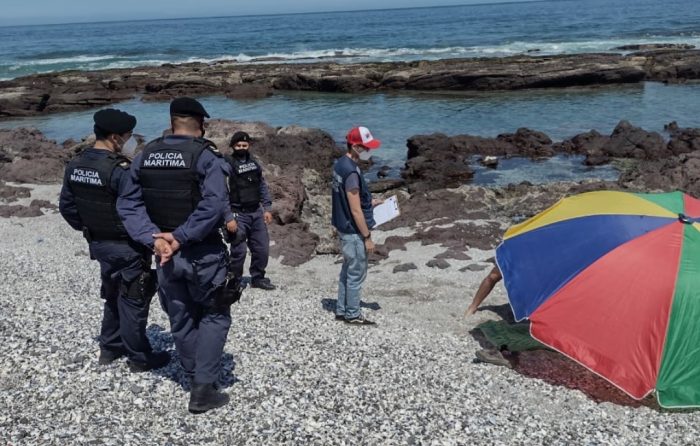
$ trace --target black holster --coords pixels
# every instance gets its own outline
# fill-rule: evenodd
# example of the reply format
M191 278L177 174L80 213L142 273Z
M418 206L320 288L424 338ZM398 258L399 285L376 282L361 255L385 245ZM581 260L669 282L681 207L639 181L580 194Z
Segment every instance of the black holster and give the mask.
M226 281L213 291L213 305L204 310L204 314L211 313L217 313L226 312L232 305L240 300L244 288L240 277L236 276L229 272L227 275Z
M157 289L157 276L155 270L148 268L143 271L139 276L129 283L122 281L122 293L123 295L132 299L144 300L150 301L155 294Z

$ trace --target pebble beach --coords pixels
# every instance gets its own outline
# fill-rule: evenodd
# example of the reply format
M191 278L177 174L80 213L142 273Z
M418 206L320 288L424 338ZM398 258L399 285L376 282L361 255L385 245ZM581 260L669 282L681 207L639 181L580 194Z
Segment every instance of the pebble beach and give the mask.
M279 287L273 291L247 289L241 301L232 308L234 320L225 349L220 383L231 398L231 404L203 415L190 415L186 409L188 393L165 315L154 298L147 332L155 349L168 349L174 358L167 367L149 373L131 374L124 359L105 367L97 364L100 311L98 264L90 261L84 239L65 224L58 213L48 212L41 217L0 219L3 257L0 272L0 401L5 409L0 414L0 443L11 445L105 444L109 445L332 444L412 445L505 444L660 445L696 444L700 415L695 411L660 410L652 399L636 402L585 369L552 351L523 352L513 359L513 369L475 362L474 355L484 341L474 326L486 320L508 319L510 312L502 285L498 285L477 315L465 320L462 313L489 267L493 251L470 249L471 260L450 260L450 269L429 268L425 262L443 249L410 241L404 250L391 251L387 259L371 266L363 295L363 312L379 325L371 328L347 326L332 319L339 257L322 254L297 267L283 266L279 259L272 259L268 274ZM59 185L33 186L32 199L57 200ZM405 235L407 228L375 232L379 243L389 235ZM395 266L412 262L417 269L394 273Z

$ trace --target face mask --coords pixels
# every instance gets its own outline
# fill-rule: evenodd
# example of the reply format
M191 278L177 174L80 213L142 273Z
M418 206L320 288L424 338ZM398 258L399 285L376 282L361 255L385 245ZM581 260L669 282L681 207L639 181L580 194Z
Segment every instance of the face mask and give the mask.
M121 148L121 153L126 156L129 157L133 157L134 154L138 145L137 141L132 137L125 142L124 143Z
M233 151L233 155L238 158L242 159L246 157L248 153L247 149L234 149Z
M358 154L359 158L364 161L369 161L371 157L372 156L370 151L366 150L364 150Z

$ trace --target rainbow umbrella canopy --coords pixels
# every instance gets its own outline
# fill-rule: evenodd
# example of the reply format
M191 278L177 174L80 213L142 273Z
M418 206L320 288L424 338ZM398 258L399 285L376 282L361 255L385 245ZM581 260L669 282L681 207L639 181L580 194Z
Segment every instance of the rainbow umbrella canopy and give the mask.
M597 191L565 198L547 210L507 231L496 257L516 320L530 319L533 337L587 367L636 399L641 399L655 390L658 401L664 407L700 407L700 223L700 201L680 192L661 194L639 194L610 191Z

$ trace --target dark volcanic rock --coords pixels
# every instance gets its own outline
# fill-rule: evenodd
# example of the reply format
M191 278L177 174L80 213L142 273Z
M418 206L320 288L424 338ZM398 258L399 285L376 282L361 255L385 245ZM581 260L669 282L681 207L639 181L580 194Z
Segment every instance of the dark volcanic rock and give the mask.
M507 148L508 152L502 155L514 155L533 158L546 157L551 157L554 153L551 147L552 141L547 135L541 132L532 130L525 128L520 128L513 134L503 134L498 136L497 139L508 144Z
M35 115L99 107L138 97L144 100L169 100L176 96L226 95L230 97L248 99L265 97L273 90L294 90L328 92L355 92L397 89L418 90L509 90L634 83L650 80L674 82L700 78L700 50L672 48L625 55L615 54L581 54L550 56L522 55L504 58L453 59L432 61L341 64L328 61L304 64L237 64L234 60L211 63L164 64L160 66L104 70L87 72L71 71L32 75L8 81L0 81L0 118Z
M445 259L466 260L471 260L471 257L462 251L450 249L435 256L435 259Z
M416 264L410 263L403 263L405 264L401 264L394 267L392 272L395 274L395 273L402 272L407 272L411 270L416 270L417 268Z
M651 192L664 192L680 190L700 198L700 151L694 151L676 156L661 160L649 160L639 163L636 167L622 175L619 182L622 186L633 190Z
M449 268L451 265L446 260L442 259L432 259L426 263L426 266L433 268L444 269Z
M670 152L676 155L700 150L700 129L694 128L679 128L677 124L674 122L665 126L665 129L670 133L671 137L667 147Z
M655 132L648 132L623 120L617 125L612 134L609 141L603 146L603 152L612 157L622 158L655 159L660 159L664 158L670 154L661 135Z
M495 138L487 138L469 135L459 135L451 137L439 133L413 136L407 140L407 161L401 175L407 180L411 192L433 189L458 187L472 179L474 172L470 164L472 155L499 156L518 156L532 158L551 157L554 153L551 139L543 133L525 128L520 128L514 133L502 134Z
M31 217L35 217L43 215L43 213L39 207L35 207L18 205L0 205L0 218L17 217L24 218Z
M331 136L320 130L292 126L277 129L263 123L255 122L240 122L221 120L210 120L207 124L207 137L216 143L220 150L225 154L231 153L228 145L232 134L237 131L245 131L252 136L251 153L261 162L273 200L272 213L276 224L270 226L271 239L277 241L271 251L273 256L283 256L283 264L296 265L305 262L315 254L320 240L320 226L304 216L304 209L317 209L315 201L319 201L319 196L330 195L330 172L333 160L343 152L337 148ZM315 171L314 178L324 178L316 184L305 184L304 179L307 171ZM324 213L322 217L324 229L329 230L330 217Z
M482 271L490 267L487 265L473 264L471 264L459 269L460 272L467 272L465 271L475 272Z
M269 226L270 239L275 242L270 248L270 255L275 258L282 257L281 264L292 266L297 266L309 260L315 253L315 248L319 239L317 235L309 232L307 226L303 223L293 223L282 226L274 224Z
M25 187L21 187L11 186L0 180L0 199L6 202L12 202L22 198L28 198L30 195L31 189Z
M0 180L23 183L53 183L62 181L65 164L70 157L70 153L54 141L46 139L42 133L36 129L28 128L20 128L9 130L0 130Z
M694 49L696 46L689 44L683 44L661 43L657 43L655 44L633 44L620 46L613 48L614 50L631 51L643 51L665 49L678 49L685 50Z
M368 184L369 190L373 193L382 193L405 186L406 182L402 179L391 178L393 179L385 179L372 182Z

